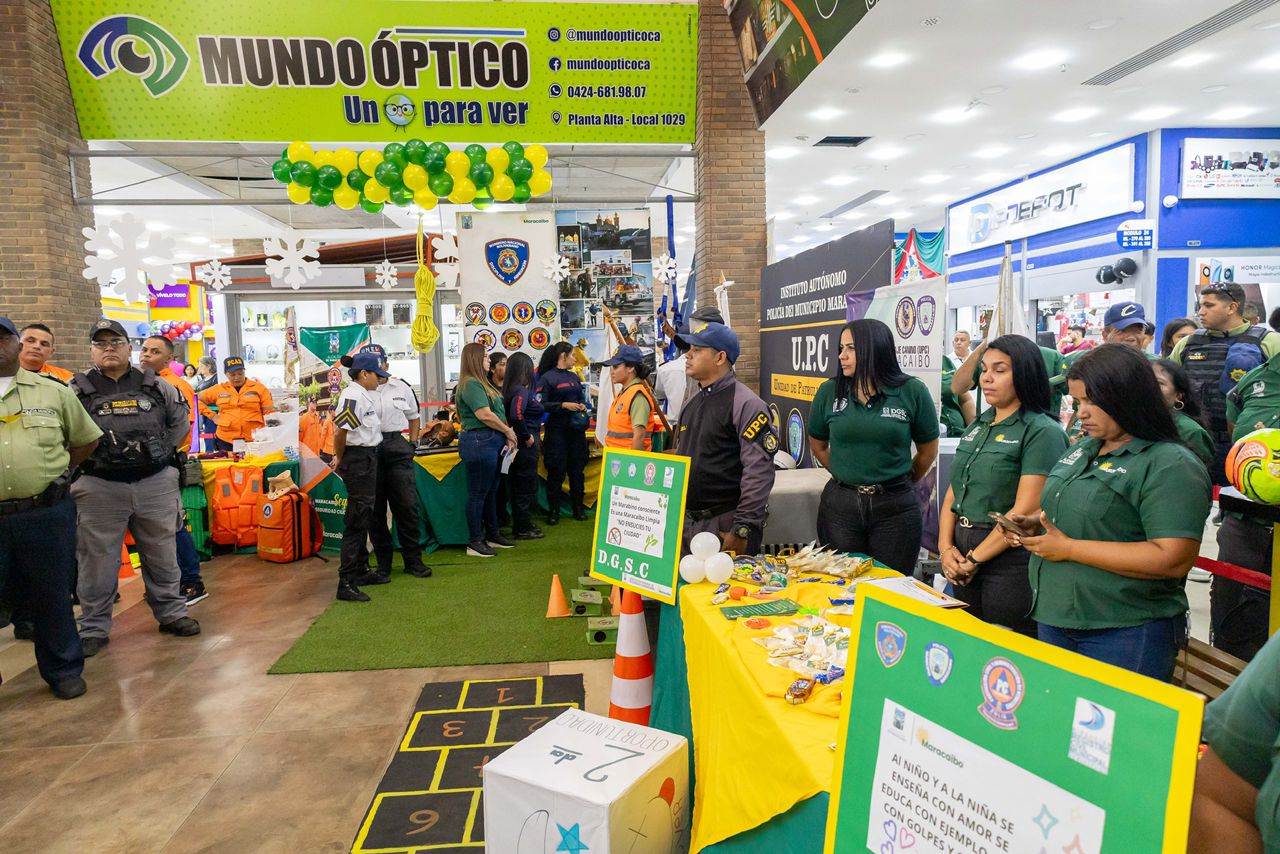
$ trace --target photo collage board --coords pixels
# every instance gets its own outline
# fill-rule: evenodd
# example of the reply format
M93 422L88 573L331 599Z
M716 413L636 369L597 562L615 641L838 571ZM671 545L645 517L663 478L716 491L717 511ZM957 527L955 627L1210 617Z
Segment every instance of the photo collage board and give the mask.
M658 296L652 273L650 212L643 209L556 211L556 236L558 253L569 262L569 276L559 285L561 336L575 346L591 364L583 371L585 380L593 384L599 380L600 363L609 358L618 346L618 335L632 337L653 367L657 340L656 311ZM619 335L609 332L611 325Z

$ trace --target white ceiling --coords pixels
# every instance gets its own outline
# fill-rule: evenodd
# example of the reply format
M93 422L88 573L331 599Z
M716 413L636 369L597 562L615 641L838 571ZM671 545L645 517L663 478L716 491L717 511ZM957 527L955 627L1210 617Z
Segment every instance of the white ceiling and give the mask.
M878 4L766 123L768 206L780 258L891 216L900 232L913 225L927 232L942 227L945 205L1122 138L1161 127L1280 126L1280 4L1108 86L1085 86L1081 82L1235 4L1214 0L895 0ZM826 135L872 136L858 149L810 147ZM885 194L833 220L822 216L864 193L886 190Z

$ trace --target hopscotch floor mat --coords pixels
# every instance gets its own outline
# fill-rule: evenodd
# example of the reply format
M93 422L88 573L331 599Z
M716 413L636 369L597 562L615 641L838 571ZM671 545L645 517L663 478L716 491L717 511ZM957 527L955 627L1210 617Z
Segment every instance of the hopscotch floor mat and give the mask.
M486 763L569 708L584 708L585 692L582 674L563 675L426 684L419 698L407 729L367 811L352 849L353 854L475 854L484 850L481 770Z

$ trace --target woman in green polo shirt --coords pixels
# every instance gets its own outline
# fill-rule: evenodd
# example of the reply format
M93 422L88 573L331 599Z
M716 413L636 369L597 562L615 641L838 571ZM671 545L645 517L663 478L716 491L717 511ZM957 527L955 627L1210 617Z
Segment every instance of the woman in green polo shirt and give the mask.
M1037 346L1030 339L1009 334L990 342L982 362L981 389L988 406L975 424L961 435L951 470L951 482L940 512L939 550L944 573L955 586L953 595L969 604L972 616L1036 637L1036 624L1030 617L1032 593L1028 578L1028 552L1010 547L988 517L989 512L1031 514L1038 508L1046 477L1068 446L1065 433L1050 413L1049 379Z
M468 556L491 557L495 555L494 548L510 548L514 545L500 533L496 501L502 454L515 451L515 433L507 423L501 392L490 383L487 374L487 358L484 344L472 342L463 347L460 362L460 379L456 388L456 405L462 431L458 441L459 455L466 467L468 494L465 511L469 530Z
M922 512L912 485L930 469L938 453L939 424L935 406L923 382L904 373L898 363L892 332L882 321L867 319L849 322L841 331L838 355L839 367L835 377L819 386L812 404L808 431L811 453L833 475L821 497L817 521L818 539L830 547L869 556L907 575L915 570L922 530Z
M1205 467L1182 443L1145 356L1125 345L1105 344L1083 355L1067 372L1069 392L1079 405L1078 415L1086 435L1069 449L1049 474L1040 500L1041 513L1011 516L1026 531L1022 535L1006 534L1008 541L1032 552L1029 568L1039 640L1165 681L1171 677L1176 653L1186 634L1185 576L1198 555L1204 522L1210 508L1210 481Z
M1190 383L1186 373L1180 364L1168 359L1157 359L1149 363L1154 371L1164 402L1170 407L1179 436L1183 442L1205 465L1207 469L1214 464L1215 454L1212 438L1200 421L1200 410L1195 398L1191 393Z

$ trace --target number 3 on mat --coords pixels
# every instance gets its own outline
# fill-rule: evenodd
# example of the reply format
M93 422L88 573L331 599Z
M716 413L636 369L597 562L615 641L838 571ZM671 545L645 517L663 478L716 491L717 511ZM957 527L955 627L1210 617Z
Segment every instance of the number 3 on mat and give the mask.
M645 755L643 752L631 750L627 748L614 745L605 745L605 747L622 751L627 754L610 762L599 765L588 770L583 775L584 779L593 782L603 782L608 779L608 775L604 774L597 776L593 776L596 772L629 759Z

